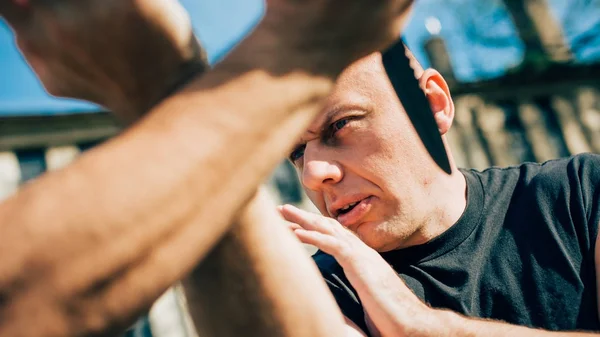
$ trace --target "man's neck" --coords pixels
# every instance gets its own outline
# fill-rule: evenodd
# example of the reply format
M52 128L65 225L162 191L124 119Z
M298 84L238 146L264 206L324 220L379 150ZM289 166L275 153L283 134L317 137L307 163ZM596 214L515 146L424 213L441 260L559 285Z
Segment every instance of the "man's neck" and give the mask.
M431 195L431 200L439 201L430 217L411 235L396 249L400 249L424 244L438 237L456 224L463 214L467 205L467 188L465 176L453 165L453 173L449 176L444 173L434 184L437 188Z

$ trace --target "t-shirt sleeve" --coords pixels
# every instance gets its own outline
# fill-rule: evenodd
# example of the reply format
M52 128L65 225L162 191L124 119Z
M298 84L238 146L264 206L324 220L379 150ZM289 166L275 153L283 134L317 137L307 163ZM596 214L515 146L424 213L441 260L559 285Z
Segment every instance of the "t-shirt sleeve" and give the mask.
M343 314L360 328L368 336L369 332L364 319L364 314L360 300L357 293L350 284L345 275L341 267L332 256L319 251L313 257L327 285L334 297Z
M562 224L565 228L554 228L564 234L565 239L575 234L577 242L563 242L568 245L576 244L582 256L593 256L596 239L598 235L598 225L600 221L600 155L592 154L580 154L565 160L550 161L541 165L540 170L532 181L538 196L542 201L541 206L546 208L545 213L553 217L558 225Z
M581 195L581 200L582 210L584 214L585 228L589 237L589 248L593 250L595 246L595 242L598 236L598 228L600 220L600 155L590 154L585 154L573 157L569 167L570 175L577 175L577 179L572 180L578 184L571 189L578 188Z

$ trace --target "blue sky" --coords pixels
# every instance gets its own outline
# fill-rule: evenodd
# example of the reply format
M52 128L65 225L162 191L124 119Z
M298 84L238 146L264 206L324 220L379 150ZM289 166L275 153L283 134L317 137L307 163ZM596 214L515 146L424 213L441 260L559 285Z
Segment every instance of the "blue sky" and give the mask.
M411 22L407 28L405 36L407 42L419 60L427 67L427 62L422 45L431 36L424 23L439 21L441 29L439 33L448 46L457 78L464 81L472 81L500 76L508 67L518 64L522 58L523 48L509 17L500 4L500 0L419 0ZM0 115L27 114L48 114L98 110L95 106L86 103L52 98L47 95L16 50L10 30L0 21L0 60L2 75L0 79ZM190 13L196 32L207 49L212 63L220 58L248 32L259 19L263 11L263 0L180 0ZM548 0L557 18L564 28L567 40L575 44L574 53L580 62L589 62L600 60L600 0Z

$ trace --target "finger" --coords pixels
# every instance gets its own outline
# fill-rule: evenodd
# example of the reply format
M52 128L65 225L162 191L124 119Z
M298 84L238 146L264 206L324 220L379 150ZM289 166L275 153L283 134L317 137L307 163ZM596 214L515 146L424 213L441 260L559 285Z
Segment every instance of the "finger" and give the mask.
M324 234L319 232L302 229L298 229L294 231L294 232L299 240L303 243L312 245L335 258L339 255L341 244L340 240L332 236Z
M277 208L278 212L282 215L283 206L285 205L279 205L275 208Z
M284 219L284 222L287 227L291 230L293 231L297 229L302 229L302 227L296 223L288 221ZM282 211L283 207L282 205L278 206L277 205L277 209L280 214L283 217Z
M323 233L331 234L331 225L325 217L303 210L291 205L283 205L280 211L285 220L295 223L299 225L303 228L307 230L317 231Z
M299 225L298 224L286 221L285 223L288 228L293 231L297 229L301 229L303 228Z

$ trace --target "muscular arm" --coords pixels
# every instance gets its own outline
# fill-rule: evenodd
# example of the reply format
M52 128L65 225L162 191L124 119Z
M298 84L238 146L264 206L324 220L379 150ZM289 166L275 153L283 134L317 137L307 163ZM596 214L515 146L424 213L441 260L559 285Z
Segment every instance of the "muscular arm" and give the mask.
M66 169L48 174L26 186L12 198L0 205L0 254L4 260L0 266L1 336L77 336L124 324L151 304L165 289L191 269L227 229L239 210L251 197L260 183L315 114L320 100L332 85L332 77L312 75L302 69L300 64L281 64L267 59L265 65L243 56L265 52L249 50L257 43L248 42L213 71L156 107L139 123L111 141L87 153ZM275 46L260 44L261 49Z
M243 211L233 227L184 282L191 313L200 336L344 336L342 315L314 265L303 248L283 223L265 192L261 192Z
M150 305L167 287L190 271L227 230L245 203L253 196L258 185L275 165L318 111L320 101L328 92L336 75L351 61L390 42L397 32L394 21L405 9L405 0L380 2L376 7L369 1L360 1L350 8L335 0L324 6L318 1L302 2L270 1L266 32L259 29L219 66L204 77L152 109L148 115L121 135L84 155L66 169L48 174L29 184L0 206L0 257L0 336L52 336L111 335L110 329L126 323ZM113 46L115 25L108 9L128 8L135 16L142 3L116 0L26 2L20 13L10 16L22 44L45 85L55 93L93 99L97 102L116 107L130 94L138 95L148 91L128 90L105 97L104 92L119 87L119 79L129 68L115 69L101 57L85 48L93 40L96 47ZM138 43L133 33L132 39L119 40L119 52L135 64L139 49L129 47ZM374 28L363 33L346 29L358 16L367 19L365 25ZM144 1L152 11L144 17L163 18L157 7L174 1ZM129 110L144 104L135 104L120 112L128 120L139 112ZM308 39L316 32L328 32L337 28L323 39ZM119 15L124 23L131 22L126 15ZM292 35L280 34L284 26ZM2 3L2 14L11 14Z
M375 251L333 219L310 213L288 205L280 209L284 218L291 222L296 236L303 242L312 244L334 257L343 269L346 276L359 296L364 310L368 316L365 320L372 335L390 336L427 336L431 337L474 336L492 336L496 337L521 336L531 337L558 336L598 336L598 334L581 332L559 332L528 328L497 321L466 317L452 311L431 308L418 299L385 260Z
M496 321L468 318L452 312L445 311L440 313L442 317L441 322L447 324L439 326L439 330L446 332L437 336L479 336L504 337L513 336L536 337L568 336L569 337L583 337L600 336L596 333L548 331L524 327Z

